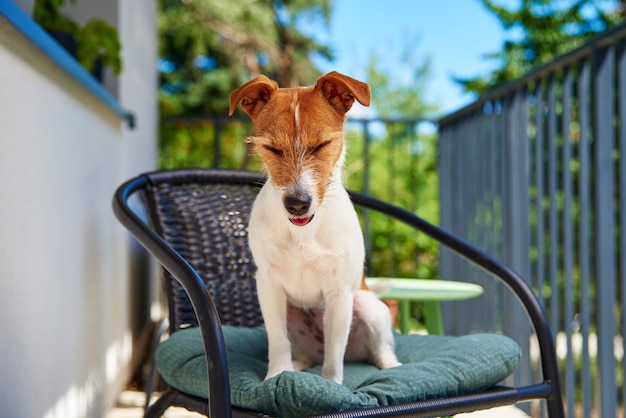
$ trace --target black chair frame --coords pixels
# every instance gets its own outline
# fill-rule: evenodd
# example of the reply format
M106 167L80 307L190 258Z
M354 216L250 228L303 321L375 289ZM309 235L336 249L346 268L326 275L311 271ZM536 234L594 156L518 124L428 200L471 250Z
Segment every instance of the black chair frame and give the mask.
M214 418L262 416L268 415L231 406L226 353L219 312L202 278L189 262L130 207L129 198L165 183L175 186L189 183L212 184L255 185L261 187L265 178L258 173L216 169L184 169L148 173L129 180L118 188L113 199L113 209L117 218L125 227L183 287L195 312L204 343L209 380L208 400L188 395L169 387L150 408L147 416L159 416L171 405L182 406ZM320 415L324 417L420 417L443 416L507 405L537 399L545 399L549 416L553 418L564 418L564 412L554 342L544 311L529 285L514 271L488 254L450 233L422 219L411 212L361 193L350 192L351 199L357 207L378 211L407 224L436 240L454 252L492 274L512 291L525 310L537 336L541 360L542 381L521 387L509 387L499 386L484 392L438 399L432 399L400 405L382 407Z

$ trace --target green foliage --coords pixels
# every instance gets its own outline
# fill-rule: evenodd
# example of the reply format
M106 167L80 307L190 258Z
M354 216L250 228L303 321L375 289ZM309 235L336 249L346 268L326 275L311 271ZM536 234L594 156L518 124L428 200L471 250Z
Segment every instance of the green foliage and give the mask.
M100 19L91 19L82 27L72 18L62 13L61 10L65 4L65 0L36 0L33 10L33 19L43 28L50 32L61 32L73 36L76 41L76 57L83 67L89 71L93 69L94 63L97 59L105 66L110 67L116 75L122 71L122 62L120 56L121 46L117 30L112 26ZM75 4L75 0L70 0L71 4Z
M372 141L367 151L369 155L369 181L367 193L413 211L432 222L437 223L439 210L438 201L438 181L436 165L436 134L418 134L412 124L395 123L387 125L385 132ZM436 278L438 261L438 246L424 235L416 234L413 229L403 224L371 213L368 228L371 235L371 246L373 257L370 261L371 269L370 273L374 275L407 277ZM364 153L362 133L350 129L347 134L348 143L347 170L347 184L350 189L361 190L364 185Z
M75 35L79 29L79 25L71 18L61 13L60 11L66 0L36 0L33 10L33 19L42 27L49 31L57 31ZM73 4L76 1L71 0Z
M415 56L415 44L411 41L400 51L397 59L384 61L376 54L371 55L367 68L367 75L372 94L372 106L375 110L377 115L382 118L423 118L432 117L438 110L436 106L424 101L424 94L430 79L430 59Z
M429 76L429 60L419 60L404 51L397 63L391 62L396 75L398 71L409 75L400 79L391 75L391 68L384 68L376 55L372 56L368 68L368 79L372 92L372 105L378 115L386 120L385 124L370 123L368 127L372 138L366 146L362 132L350 125L346 137L349 145L346 166L348 188L359 190L365 188L368 193L413 211L432 222L438 223L437 137L435 133L427 133L420 131L417 119L430 117L437 111L437 107L423 100ZM405 225L374 214L368 214L369 224L366 228L371 234L372 258L370 262L370 274L384 276L438 278L438 247L435 242ZM368 161L369 181L366 185L365 168Z
M283 86L312 83L320 74L311 63L310 55L317 54L330 58L329 47L321 45L298 29L298 22L319 21L327 24L330 13L330 0L305 1L301 0L268 1L220 0L159 0L158 26L160 45L160 102L162 115L166 116L188 114L226 114L228 110L228 98L231 91L258 74L264 74L276 80Z
M217 124L210 119L193 121L163 121L161 128L159 162L159 166L164 169L203 167L215 167L244 169L256 171L260 171L260 165L258 159L253 157L244 138L252 134L252 124L235 119L224 124Z
M486 58L498 61L500 65L488 75L471 78L455 78L457 82L462 85L465 91L482 94L505 82L515 80L531 70L549 62L556 57L577 47L594 36L623 20L620 10L621 1L615 0L571 0L566 2L549 0L523 0L517 9L509 9L491 0L481 0L483 5L496 16L506 31L515 34L522 33L521 38L510 37L504 43L501 50L487 55Z
M159 34L160 74L159 103L162 120L160 134L160 168L213 166L217 159L223 167L247 168L256 166L243 142L244 137L253 133L236 123L229 123L219 129L221 144L219 158L215 158L215 126L211 123L183 123L169 121L173 117L188 115L227 115L229 106L228 98L231 92L252 77L262 73L276 80L283 86L312 83L321 73L311 64L310 55L315 54L330 58L329 48L316 42L298 29L298 23L317 22L327 24L330 14L330 0L285 0L281 1L209 0L159 0L158 27Z
M122 69L122 63L120 55L121 47L117 31L114 27L103 21L98 19L91 19L79 30L76 36L77 40L77 57L79 61L88 71L92 70L95 62L99 61L105 66L110 67L115 74L119 74Z

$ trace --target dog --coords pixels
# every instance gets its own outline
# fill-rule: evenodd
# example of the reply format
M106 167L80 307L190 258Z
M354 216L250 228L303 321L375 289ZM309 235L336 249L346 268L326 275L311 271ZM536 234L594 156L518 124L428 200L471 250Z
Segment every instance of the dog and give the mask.
M253 205L249 222L249 244L257 269L256 277L259 302L268 335L268 366L267 379L286 371L300 370L316 364L322 364L321 374L325 378L342 384L344 361L369 362L382 369L400 365L396 357L389 309L371 292L359 288L363 275L365 255L363 237L357 215L347 192L341 183L345 149L343 127L345 117L355 100L368 107L370 100L370 89L367 84L336 72L331 72L318 79L314 87L279 88L277 83L262 75L251 80L231 93L229 115L233 114L239 103L256 126L256 135L247 139L263 163L268 176Z

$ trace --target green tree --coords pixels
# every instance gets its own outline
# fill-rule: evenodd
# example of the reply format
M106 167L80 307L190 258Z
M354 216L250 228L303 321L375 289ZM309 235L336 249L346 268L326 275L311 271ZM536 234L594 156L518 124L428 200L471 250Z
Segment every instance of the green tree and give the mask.
M254 1L234 0L160 0L158 22L160 45L160 96L162 115L201 114L222 113L228 110L228 97L231 91L250 78L262 73L276 79L281 85L290 86L304 82L310 83L320 74L312 65L310 55L317 54L330 59L330 48L319 44L311 37L298 31L298 23L307 20L319 21L327 25L330 13L330 0L258 0Z
M458 83L462 85L465 91L482 94L503 83L520 77L534 68L547 63L557 56L565 53L577 47L594 36L623 20L625 0L569 0L565 2L550 0L522 0L518 8L509 9L491 0L481 0L482 4L498 19L509 36L500 51L489 54L485 58L498 61L500 65L488 75L471 78L454 78ZM522 33L521 38L514 35Z
M231 120L217 127L213 122L199 119L189 120L189 116L206 115L227 115L229 93L252 77L262 73L271 77L284 86L313 82L320 74L310 59L313 54L330 59L330 49L299 30L303 23L315 22L317 27L327 25L330 14L330 0L257 0L253 1L235 0L159 0L158 28L159 34L160 111L161 115L160 144L160 167L167 168L213 165L218 132L221 166L245 168L250 162L242 138L251 133L249 127Z
M372 91L372 107L378 118L385 121L384 125L373 122L367 125L371 136L366 149L362 130L351 124L346 135L348 146L346 166L348 188L360 190L364 187L365 175L364 171L366 155L369 169L368 193L413 211L434 223L438 223L438 185L436 151L436 134L432 132L423 132L417 120L431 117L438 112L437 107L424 99L430 72L430 60L416 56L414 44L398 52L398 58L383 60L376 54L371 56L367 69L367 81ZM371 212L366 230L370 232L372 256L370 262L371 274L387 276L436 278L438 270L438 246L422 234L415 234L414 229Z
M384 60L377 54L372 54L367 67L367 80L372 92L372 101L371 105L378 117L385 118L425 118L432 117L439 111L435 104L427 102L424 98L427 87L430 80L430 71L431 63L430 58L416 56L415 43L410 42L398 51L398 59Z

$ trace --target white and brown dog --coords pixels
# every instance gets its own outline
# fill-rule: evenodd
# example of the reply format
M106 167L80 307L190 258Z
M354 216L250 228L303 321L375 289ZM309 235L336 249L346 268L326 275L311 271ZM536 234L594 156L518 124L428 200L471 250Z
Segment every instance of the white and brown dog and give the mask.
M254 203L249 222L250 247L258 270L256 275L259 300L268 334L269 346L269 364L266 379L285 371L299 370L315 364L322 364L322 376L339 383L343 380L343 361L367 361L381 368L393 367L400 364L396 358L389 309L372 292L359 289L364 267L364 243L357 215L342 182L342 168L345 152L343 129L346 113L356 100L367 107L370 101L370 90L367 84L335 72L322 76L313 87L281 88L265 76L259 76L232 92L230 99L230 115L240 102L256 126L256 136L249 138L267 171L268 179Z

